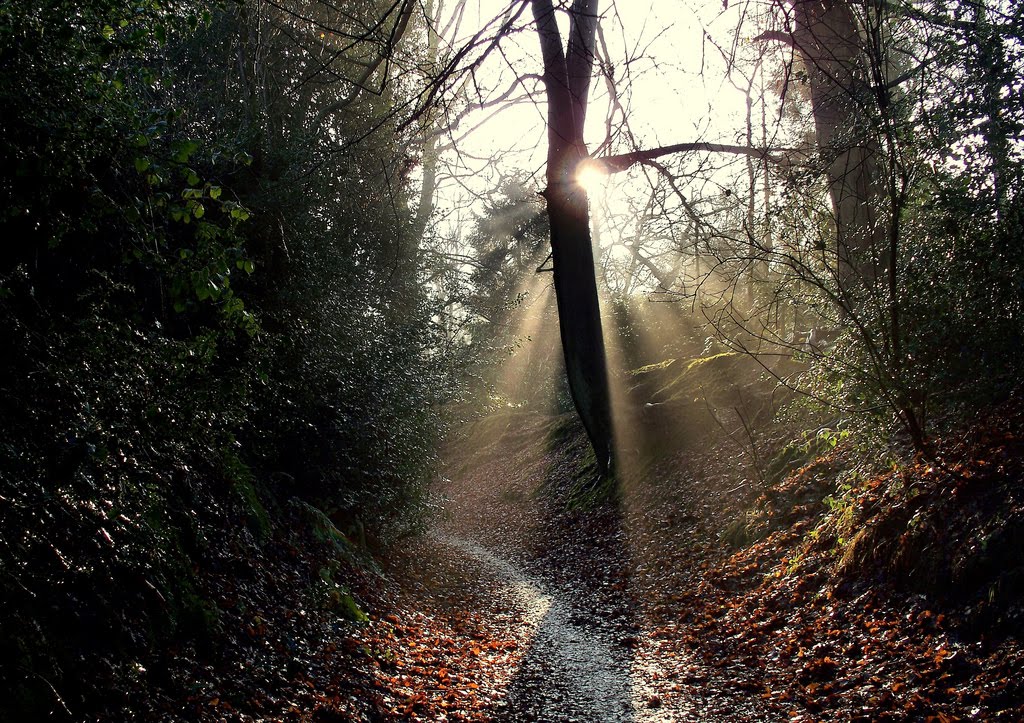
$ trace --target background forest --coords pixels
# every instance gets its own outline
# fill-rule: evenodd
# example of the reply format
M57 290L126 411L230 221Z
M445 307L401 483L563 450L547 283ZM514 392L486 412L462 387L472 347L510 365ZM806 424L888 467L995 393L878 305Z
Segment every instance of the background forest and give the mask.
M443 440L454 422L500 410L572 411L546 286L551 278L542 170L476 131L538 147L544 139L492 123L510 108L544 108L529 2L496 3L491 12L426 0L361 0L345 3L170 0L0 0L0 334L0 649L0 717L78 716L104 707L104 685L131 678L167 650L219 645L231 617L212 599L209 576L254 580L256 561L288 545L337 545L348 563L425 528ZM588 139L592 156L607 159L589 195L614 399L639 409L680 401L663 390L687 382L672 359L750 358L743 374L785 394L765 412L726 401L710 415L737 437L747 476L796 467L789 441L856 439L858 465L947 464L941 441L1000 405L1017 404L1024 338L1024 44L1020 6L1001 2L819 2L746 3L738 25L727 8L697 54L676 58L725 86L740 100L731 126L681 128L669 146L644 135L640 76L663 67L638 51L620 59L611 30L599 37ZM347 585L319 572L316 599L351 619L364 615ZM628 2L599 10L610 28L640 23ZM590 4L555 3L560 19ZM619 426L639 431L643 423L623 412Z

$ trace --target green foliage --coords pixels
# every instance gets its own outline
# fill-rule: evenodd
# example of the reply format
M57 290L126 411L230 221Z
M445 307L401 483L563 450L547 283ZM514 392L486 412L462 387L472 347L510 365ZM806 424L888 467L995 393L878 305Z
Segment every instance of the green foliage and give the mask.
M748 514L730 521L719 535L720 541L730 549L735 550L742 548L754 541L754 537L751 532L751 516Z
M6 572L0 583L0 643L13 654L0 663L0 684L11 693L0 704L0 718L35 719L67 704L88 711L99 658L143 659L174 638L209 647L218 635L220 612L204 592L201 575L220 546L258 544L270 536L285 500L295 495L315 503L354 539L387 542L419 526L441 418L437 409L452 389L433 300L426 295L407 208L405 184L380 163L396 164L408 147L396 131L342 150L304 128L309 108L284 91L309 61L270 41L254 49L248 23L260 22L256 6L177 1L133 4L110 0L0 3L0 236L9 242L0 264L0 334L6 349L0 364L0 564ZM392 95L335 116L339 137L359 135L389 114ZM257 77L238 73L238 57L257 53L267 72ZM339 590L339 611L355 619L363 612Z
M514 179L506 182L488 199L466 239L475 261L470 272L458 272L449 291L455 304L451 321L458 330L457 339L469 377L465 392L477 408L493 408L546 405L554 398L568 395L563 375L543 374L544 379L555 379L554 383L538 384L535 374L504 374L503 369L522 367L524 358L533 359L530 365L533 370L561 368L560 349L550 346L538 349L538 340L524 334L522 319L539 315L544 318L535 326L550 329L558 324L552 304L545 304L547 285L536 275L549 249L547 217L540 198L525 179ZM528 383L497 386L495 381L504 376L529 379ZM571 409L571 401L567 399L560 409Z
M768 464L764 476L764 484L770 487L779 484L792 472L802 467L828 451L837 447L839 443L848 437L850 431L845 429L837 432L826 426L813 433L804 432L799 440L791 441L778 451Z
M340 588L334 588L329 593L329 607L351 622L365 624L370 622L369 616L363 611L350 593Z

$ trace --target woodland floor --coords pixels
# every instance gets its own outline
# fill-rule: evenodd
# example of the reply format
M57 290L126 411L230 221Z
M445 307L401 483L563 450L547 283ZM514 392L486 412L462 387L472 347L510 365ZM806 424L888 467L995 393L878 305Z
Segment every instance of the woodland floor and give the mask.
M336 608L301 597L323 552L295 541L270 544L263 560L248 561L251 575L273 577L276 592L259 598L237 585L238 569L211 584L230 625L246 631L236 643L215 653L183 649L171 665L121 693L127 708L149 711L144 717L163 720L428 721L887 721L1024 720L1024 651L1016 629L976 615L978 604L894 588L884 577L842 574L842 547L814 531L828 510L820 500L835 487L836 455L821 457L767 495L749 480L737 486L727 450L709 447L637 472L616 504L574 508L566 503L583 463L582 444L564 440L540 454L534 446L562 422L535 415L486 420L481 438L467 439L436 491L437 514L430 533L405 541L379 572L350 574L347 587L371 617L367 623L346 622ZM925 503L952 495L984 501L998 487L1001 515L1024 519L1019 483L1023 457L1020 432L997 426L978 439L955 482L926 468L917 469ZM730 521L750 519L750 539L730 539ZM871 511L871 484L857 504ZM997 477L985 476L1002 459Z
M860 584L832 576L837 563L835 547L809 542L809 532L825 513L820 500L834 477L836 459L823 458L789 479L775 494L786 499L783 516L760 541L733 549L722 540L726 522L755 501L756 488L749 483L739 490L723 459L732 459L725 448L667 461L624 490L619 506L572 512L564 505L569 478L547 475L549 487L541 491L536 482L546 464L573 467L563 459L536 461L530 470L521 451L510 449L505 462L455 472L445 488L447 516L432 536L408 548L407 573L424 608L442 599L480 611L482 628L492 626L505 654L501 675L481 682L483 709L464 714L502 720L607 721L850 720L1024 720L1024 650L1012 636L963 635L963 622L919 594L899 593L878 579ZM427 700L424 709L426 720L442 711Z

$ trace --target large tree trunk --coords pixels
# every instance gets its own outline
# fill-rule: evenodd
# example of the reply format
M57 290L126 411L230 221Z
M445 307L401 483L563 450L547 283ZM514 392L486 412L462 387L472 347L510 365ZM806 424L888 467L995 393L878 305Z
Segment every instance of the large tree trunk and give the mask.
M865 2L861 25L853 13L854 0L791 0L795 22L792 39L807 68L819 154L828 165L829 187L836 223L839 294L843 312L856 316L860 303L870 296L884 312L884 324L861 327L860 336L872 354L883 390L889 395L918 451L926 451L922 397L907 373L903 344L898 271L901 215L907 200L908 180L899 169L882 33L885 29L877 8Z
M792 40L807 70L819 154L826 165L836 230L839 291L845 297L856 296L859 285L871 288L879 281L886 281L891 260L885 214L878 211L885 198L884 182L880 174L878 141L869 124L866 106L874 101L869 90L868 59L849 0L792 0L795 23Z
M613 468L612 418L606 358L596 281L587 195L575 178L578 165L588 155L582 139L592 65L597 13L597 0L574 0L571 11L569 47L564 52L551 0L534 0L532 6L544 60L544 77L548 106L547 208L550 225L554 277L560 332L570 391L575 405L593 447L600 472L607 475Z

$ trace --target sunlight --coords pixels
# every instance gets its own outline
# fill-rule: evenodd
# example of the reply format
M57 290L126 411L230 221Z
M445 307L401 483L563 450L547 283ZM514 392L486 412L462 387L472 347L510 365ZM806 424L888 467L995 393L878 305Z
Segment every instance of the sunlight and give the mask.
M609 174L602 164L588 158L581 162L576 172L576 181L587 193L590 196L601 193L606 187L609 178Z
M557 319L555 313L553 288L547 275L535 273L531 270L526 273L516 295L524 299L521 306L513 313L509 329L511 333L504 342L508 347L507 355L497 367L497 376L492 380L494 393L502 405L515 408L528 407L528 402L538 390L550 386L559 374L558 364L552 362L553 352L559 351Z

